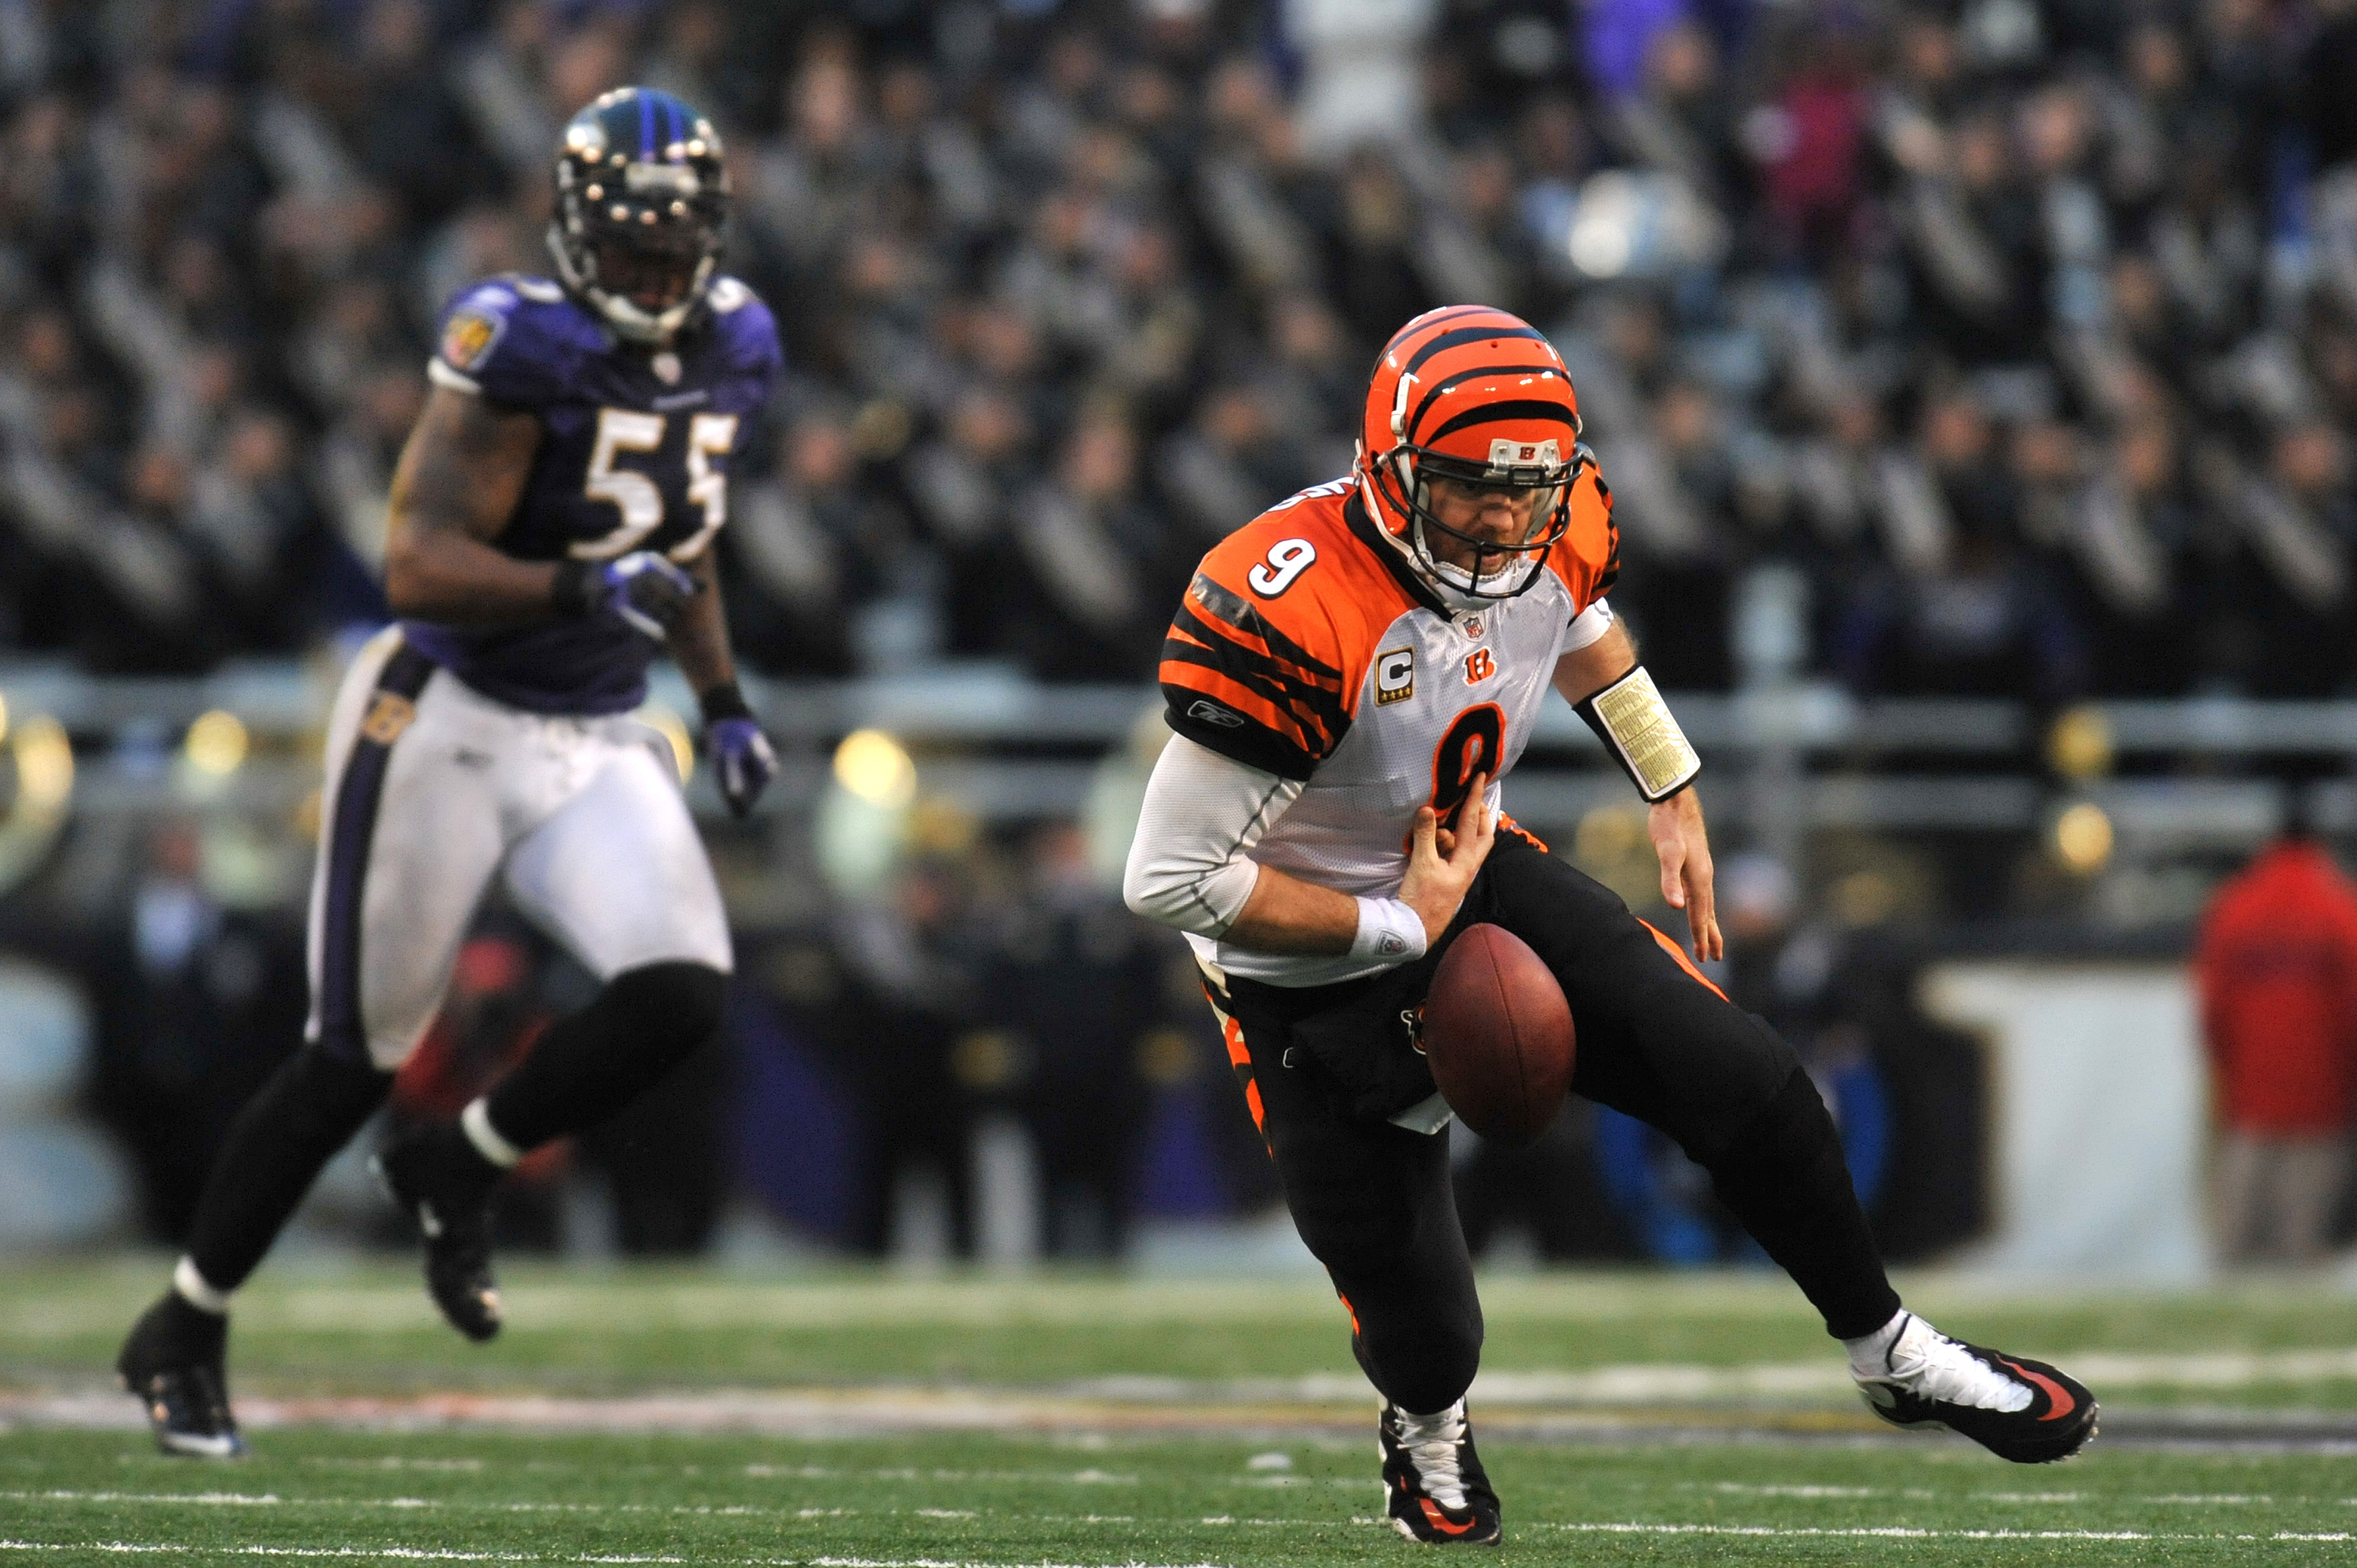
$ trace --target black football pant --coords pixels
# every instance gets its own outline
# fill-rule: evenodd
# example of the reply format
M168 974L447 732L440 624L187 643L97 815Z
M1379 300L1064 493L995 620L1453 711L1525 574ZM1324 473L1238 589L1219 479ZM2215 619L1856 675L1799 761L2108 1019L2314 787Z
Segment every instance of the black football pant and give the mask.
M1408 995L1418 1001L1442 950L1469 923L1494 922L1528 942L1562 984L1578 1033L1573 1091L1659 1127L1711 1174L1718 1197L1804 1292L1837 1338L1879 1329L1900 1306L1854 1192L1833 1122L1792 1047L1758 1018L1738 1009L1688 963L1682 950L1633 915L1615 894L1522 837L1502 831L1449 933L1419 964ZM1285 1065L1293 1025L1326 1008L1347 986L1292 990L1234 979L1214 999L1229 1019L1228 1047L1278 1171L1289 1208L1307 1246L1327 1267L1352 1320L1354 1353L1380 1392L1413 1413L1450 1406L1472 1382L1482 1338L1482 1317L1451 1187L1448 1141L1350 1113L1303 1050Z

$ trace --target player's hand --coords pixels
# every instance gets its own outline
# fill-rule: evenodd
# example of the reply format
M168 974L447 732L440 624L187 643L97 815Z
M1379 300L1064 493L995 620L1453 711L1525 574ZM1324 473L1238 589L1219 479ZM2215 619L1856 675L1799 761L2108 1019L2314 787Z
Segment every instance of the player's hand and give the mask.
M723 717L710 724L706 732L706 749L712 759L718 788L733 816L746 817L774 775L778 766L774 750L755 718L742 716Z
M558 607L577 614L611 612L649 639L662 643L683 615L700 585L684 571L656 552L634 552L606 563L566 562L560 565L554 593Z
M1495 814L1485 800L1489 776L1475 776L1453 832L1440 828L1437 813L1429 805L1418 809L1412 832L1408 866L1397 897L1415 910L1426 928L1427 944L1437 944L1455 916L1494 842Z
M1695 789L1689 787L1649 809L1648 831L1660 864L1662 896L1666 903L1687 915L1695 957L1714 961L1724 957L1724 942L1716 916L1713 864L1704 818Z

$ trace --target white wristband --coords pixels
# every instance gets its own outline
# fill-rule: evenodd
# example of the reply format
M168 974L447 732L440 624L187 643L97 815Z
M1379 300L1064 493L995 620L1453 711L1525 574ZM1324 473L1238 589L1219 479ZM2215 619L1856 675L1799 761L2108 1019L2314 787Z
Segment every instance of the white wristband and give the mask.
M1358 897L1358 928L1348 956L1354 961L1400 963L1422 957L1426 950L1426 932L1421 917L1409 906L1399 898L1377 899Z

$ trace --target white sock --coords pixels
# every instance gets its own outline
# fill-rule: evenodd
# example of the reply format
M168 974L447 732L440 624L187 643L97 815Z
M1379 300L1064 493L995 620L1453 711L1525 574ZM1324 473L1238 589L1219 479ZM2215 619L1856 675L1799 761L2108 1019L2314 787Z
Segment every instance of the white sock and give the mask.
M1842 1340L1854 1377L1864 1378L1888 1374L1889 1370L1889 1358L1890 1349L1913 1315L1902 1308L1879 1328L1866 1336Z
M459 1119L460 1125L468 1141L486 1160L500 1168L511 1168L519 1163L524 1153L507 1141L492 1125L489 1118L486 1099L479 1097L465 1108Z
M230 1309L231 1294L219 1290L204 1279L190 1258L183 1256L176 1266L172 1281L174 1291L193 1306L214 1316L226 1316Z
M2010 1412L2027 1409L2035 1396L2028 1382L1996 1371L1912 1313L1901 1312L1883 1331L1845 1344L1851 1356L1854 1377L1862 1382L1877 1380L1902 1386L1920 1396L1972 1407Z
M1461 1398L1446 1410L1421 1416L1399 1410L1399 1434L1402 1446L1409 1452L1426 1493L1445 1509L1463 1509L1467 1505L1456 1446L1465 1436L1465 1401Z

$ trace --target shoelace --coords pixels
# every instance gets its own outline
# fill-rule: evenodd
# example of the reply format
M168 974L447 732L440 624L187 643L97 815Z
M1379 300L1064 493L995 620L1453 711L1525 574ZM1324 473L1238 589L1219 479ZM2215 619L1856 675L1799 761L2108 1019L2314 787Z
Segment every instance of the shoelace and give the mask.
M2026 1409L2035 1396L2029 1385L1995 1370L1954 1341L1938 1332L1920 1317L1911 1317L1889 1350L1887 1380L1921 1397L1969 1407L2011 1412Z
M1465 1402L1460 1400L1445 1411L1426 1416L1415 1416L1394 1406L1398 1442L1408 1455L1426 1495L1445 1509L1457 1512L1467 1507L1458 1449L1466 1436Z

